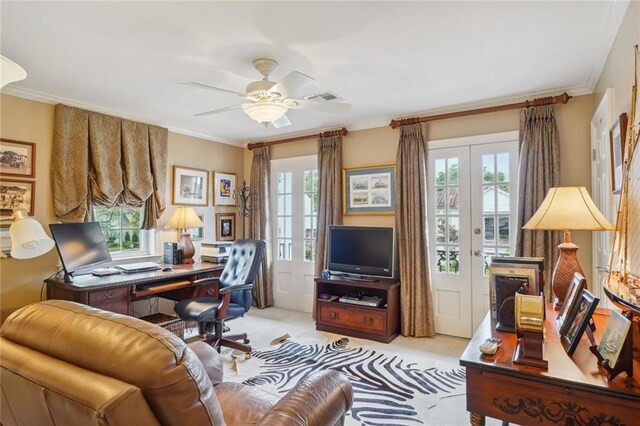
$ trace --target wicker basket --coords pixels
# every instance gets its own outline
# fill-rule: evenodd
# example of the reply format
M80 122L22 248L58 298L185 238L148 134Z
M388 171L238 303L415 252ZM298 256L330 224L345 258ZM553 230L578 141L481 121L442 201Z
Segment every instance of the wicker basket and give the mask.
M185 322L181 319L179 317L168 315L161 313L154 314L142 317L141 319L146 321L157 325L171 332L183 340L184 335Z

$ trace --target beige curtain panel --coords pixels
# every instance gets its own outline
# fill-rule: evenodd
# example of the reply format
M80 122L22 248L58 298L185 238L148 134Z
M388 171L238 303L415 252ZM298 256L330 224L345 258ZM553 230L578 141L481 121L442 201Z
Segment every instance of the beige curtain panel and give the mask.
M319 277L328 264L328 249L327 242L329 225L342 225L342 136L321 137L318 141L318 200L317 229L315 253L315 276ZM316 304L315 286L314 286L313 309L312 313L315 318Z
M62 222L92 221L92 206L113 207L144 207L143 229L155 228L165 208L168 130L59 104L55 108L55 122L52 161L52 187L55 216Z
M427 232L427 144L421 124L400 126L400 138L397 152L396 169L396 227L401 287L401 332L403 336L424 337L434 336L435 330L430 280Z
M541 204L550 188L559 186L560 178L560 160L559 139L553 106L547 106L526 108L521 111L519 135L520 151L518 178L518 213L515 256L524 256L545 257L545 275L551 278L551 272L558 255L557 247L561 241L560 233L556 231L543 231L523 230L522 226L527 223ZM545 285L546 300L550 300L551 286Z
M271 202L270 198L271 184L270 180L271 172L270 148L266 146L253 149L253 159L251 167L251 188L254 195L251 213L251 238L264 240L266 244L265 251L261 267L254 284L252 292L254 305L261 309L272 306L274 302L273 297L272 254L272 240L270 223Z

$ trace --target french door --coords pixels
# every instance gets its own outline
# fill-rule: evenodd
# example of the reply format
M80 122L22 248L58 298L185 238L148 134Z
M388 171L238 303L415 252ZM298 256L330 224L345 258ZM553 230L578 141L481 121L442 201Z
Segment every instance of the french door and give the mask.
M518 146L517 131L500 134L429 142L428 208L430 260L436 327L438 333L464 337L470 337L489 310L489 293L488 270L491 256L511 256L515 241Z
M318 179L317 166L317 156L309 156L271 160L272 212L273 270L274 306L311 313L313 298L315 251Z

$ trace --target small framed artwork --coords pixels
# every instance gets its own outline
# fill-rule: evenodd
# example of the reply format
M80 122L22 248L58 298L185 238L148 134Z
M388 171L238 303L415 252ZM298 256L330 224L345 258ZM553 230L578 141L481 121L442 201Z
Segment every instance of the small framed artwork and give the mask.
M572 355L577 347L584 332L589 323L599 301L599 299L595 297L588 290L583 289L579 295L572 309L568 314L565 320L568 324L564 333L560 333L561 342L568 355Z
M172 198L173 204L178 205L205 206L208 204L208 170L203 170L173 165L173 183Z
M214 198L214 205L235 205L235 200L233 196L234 192L236 189L236 173L214 172L213 186Z
M384 165L382 166L377 166L347 169L343 169L343 215L394 215L396 205L395 194L395 165Z
M29 178L35 178L35 151L36 147L34 143L17 141L8 139L0 138L0 175Z
M235 223L236 213L217 213L216 216L216 241L235 241Z
M613 194L616 194L620 192L622 187L624 152L627 124L627 114L623 113L609 132L610 140L611 172L611 181Z
M576 272L573 277L572 281L568 290L567 295L557 317L556 321L556 325L559 332L561 334L565 332L569 324L566 320L568 312L571 312L577 300L583 289L586 289L586 280L582 274Z
M10 225L6 224L2 224L4 225L0 225L0 250L5 256L9 257L10 255L12 244L11 245L10 229Z
M34 216L35 192L35 181L26 181L14 179L3 179L0 183L0 216L11 216L15 207L21 204L25 205L27 211L30 216Z
M621 314L614 310L611 310L611 315L600 343L597 348L598 353L607 361L609 367L615 368L630 329L631 321Z
M203 234L204 228L200 227L195 227L197 228L187 228L186 230L190 235L191 240L194 241L202 240L203 238ZM204 216L204 214L197 214L198 218L203 222L205 221ZM180 230L177 230L177 239L179 242L180 238Z

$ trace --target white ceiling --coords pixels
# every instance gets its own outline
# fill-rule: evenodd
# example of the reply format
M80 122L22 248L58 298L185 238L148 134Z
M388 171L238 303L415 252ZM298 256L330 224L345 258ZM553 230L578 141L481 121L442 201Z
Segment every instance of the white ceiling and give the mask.
M6 92L28 97L64 102L166 126L173 130L240 145L254 140L344 126L352 130L385 125L393 118L425 112L562 90L578 95L592 91L628 4L624 1L604 2L203 2L188 3L174 2L2 2L1 7L1 53L26 68L29 78L4 88ZM289 111L292 126L277 130L263 127L238 110L208 117L193 117L195 113L239 103L237 97L179 84L191 80L243 92L247 83L259 78L250 61L257 57L271 57L281 64L271 78L276 81L294 69L316 78L318 85L307 93L332 91L354 106L349 114L337 116L313 111Z

